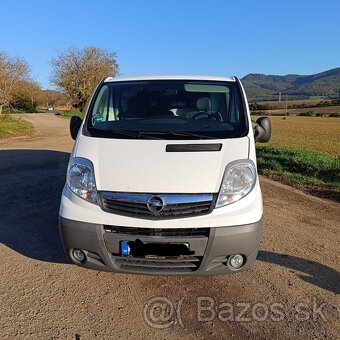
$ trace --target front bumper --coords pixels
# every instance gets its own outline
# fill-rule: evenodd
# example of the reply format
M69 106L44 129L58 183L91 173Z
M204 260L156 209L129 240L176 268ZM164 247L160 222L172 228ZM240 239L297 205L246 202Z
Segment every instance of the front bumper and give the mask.
M250 268L256 258L260 242L262 229L262 219L255 223L237 226L205 228L205 233L192 234L186 233L186 228L182 228L183 234L176 233L165 236L145 233L137 236L132 233L124 231L124 227L113 232L111 226L75 221L60 216L59 224L60 234L66 256L70 262L86 268L124 273L159 275L213 275L240 272ZM190 244L190 248L194 253L190 255L165 257L143 257L121 256L119 247L120 241L136 241L137 239L145 243L177 243ZM246 263L237 271L227 265L228 257L234 254L242 254ZM86 261L80 263L71 255L74 249L83 250L86 256Z

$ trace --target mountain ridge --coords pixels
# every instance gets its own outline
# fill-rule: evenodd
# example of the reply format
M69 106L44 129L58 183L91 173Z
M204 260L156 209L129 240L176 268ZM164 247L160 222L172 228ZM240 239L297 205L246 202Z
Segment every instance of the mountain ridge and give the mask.
M319 73L308 75L291 74L283 75L269 75L258 73L250 73L241 79L247 94L249 100L263 100L273 98L277 98L278 93L281 92L282 94L297 97L324 96L340 96L340 67L336 67Z

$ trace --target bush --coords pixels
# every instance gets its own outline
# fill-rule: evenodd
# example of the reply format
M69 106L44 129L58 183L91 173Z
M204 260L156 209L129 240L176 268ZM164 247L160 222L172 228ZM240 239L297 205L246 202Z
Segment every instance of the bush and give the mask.
M332 113L328 116L331 117L340 118L340 113Z
M11 103L11 104L15 110L16 109L20 111L24 111L29 113L36 112L36 108L37 104L36 102L31 103L33 102L28 98L19 96L17 97L15 97Z
M314 116L314 112L313 111L309 111L307 112L303 112L297 115L300 116L313 117Z
M285 112L283 113L274 113L269 116L271 116L275 117L280 116L290 116L291 115L290 112Z
M269 115L268 112L262 111L251 111L250 115L251 113L251 115L262 116L267 116Z
M78 116L83 119L84 117L84 113L83 113L78 110L75 109L71 110L58 110L58 112L54 115L59 115L63 117L70 118L73 116Z
M325 114L323 113L319 113L319 112L314 115L317 117L325 117Z

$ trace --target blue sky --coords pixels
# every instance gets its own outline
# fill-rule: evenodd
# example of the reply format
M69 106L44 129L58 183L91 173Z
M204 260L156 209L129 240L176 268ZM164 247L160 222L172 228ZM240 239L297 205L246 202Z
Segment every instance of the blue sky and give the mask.
M94 46L116 51L121 75L169 74L189 74L234 75L241 77L249 73L284 74L290 73L309 74L340 66L340 1L278 1L178 0L102 0L98 1L82 0L25 0L2 0L0 9L1 13L0 30L0 50L4 50L13 55L24 57L31 66L33 74L44 87L49 87L50 60L60 51L68 47Z

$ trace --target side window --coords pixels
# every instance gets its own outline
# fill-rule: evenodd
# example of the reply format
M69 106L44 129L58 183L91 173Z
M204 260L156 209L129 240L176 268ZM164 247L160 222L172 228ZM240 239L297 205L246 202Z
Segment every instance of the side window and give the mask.
M113 102L113 95L111 95L111 92L109 86L104 85L101 89L97 97L92 113L92 123L94 126L96 122L97 123L107 121L113 121L117 120L118 110L118 109L114 107Z
M232 124L238 123L240 118L239 105L239 99L237 94L236 91L233 91L230 100L230 112L229 110L230 123L234 123Z
M92 125L94 126L96 123L106 121L108 117L109 109L109 90L108 86L103 86L100 91L98 95L93 109L92 116Z

